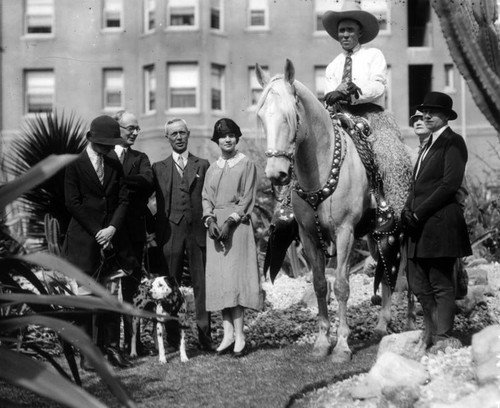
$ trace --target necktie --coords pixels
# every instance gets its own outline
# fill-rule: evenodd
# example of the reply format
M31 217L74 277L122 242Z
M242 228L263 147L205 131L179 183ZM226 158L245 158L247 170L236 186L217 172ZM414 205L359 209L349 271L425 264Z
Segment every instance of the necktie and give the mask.
M125 149L122 149L119 157L120 162L123 164L124 159L126 151Z
M417 162L417 170L415 174L415 176L417 176L419 172L421 166L422 160L423 162L424 157L430 148L431 145L433 140L433 135L431 134L428 140L423 147L420 152Z
M100 182L101 182L102 185L104 181L104 166L103 155L101 154L97 154L96 172Z
M184 169L184 162L182 156L179 155L178 158L177 165L177 169L181 177L183 177Z
M352 82L352 51L348 51L346 56L343 70L342 81L343 83L347 83Z

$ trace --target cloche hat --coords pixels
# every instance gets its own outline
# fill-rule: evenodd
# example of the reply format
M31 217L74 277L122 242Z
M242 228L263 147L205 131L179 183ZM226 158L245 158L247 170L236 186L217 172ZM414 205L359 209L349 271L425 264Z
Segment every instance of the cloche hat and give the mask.
M379 29L379 24L377 18L372 14L366 11L361 10L361 8L359 0L345 0L343 5L341 11L328 11L324 13L322 19L323 25L328 34L336 40L339 41L338 32L338 25L340 21L348 19L356 21L362 26L363 34L359 40L360 44L368 43L378 35Z
M421 119L423 118L423 114L420 110L416 109L414 114L409 118L409 126L412 127L413 127L414 122L419 119Z
M226 118L222 118L217 121L214 126L213 136L212 136L211 140L218 144L218 139L228 134L233 133L238 139L242 135L239 127L232 119Z
M87 133L87 138L90 142L105 145L118 145L123 143L123 140L120 136L120 127L117 121L110 117L111 116L103 115L96 118L91 122L90 129Z
M449 120L453 120L457 118L457 113L453 109L453 102L452 98L448 95L444 93L438 92L429 92L425 97L423 103L416 108L421 111L429 108L434 109L438 109L444 111L448 116Z

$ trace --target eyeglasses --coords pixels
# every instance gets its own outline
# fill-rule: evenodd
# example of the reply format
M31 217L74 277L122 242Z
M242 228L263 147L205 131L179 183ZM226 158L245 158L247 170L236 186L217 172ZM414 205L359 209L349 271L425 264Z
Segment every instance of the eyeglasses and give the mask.
M135 131L140 132L141 130L142 129L138 126L131 126L123 127L125 126L120 126L120 128L124 129L131 133L133 133Z

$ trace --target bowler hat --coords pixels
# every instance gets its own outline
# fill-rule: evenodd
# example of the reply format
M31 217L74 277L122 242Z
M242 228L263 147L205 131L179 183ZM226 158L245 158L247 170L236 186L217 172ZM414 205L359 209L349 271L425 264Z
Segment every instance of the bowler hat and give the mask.
M234 134L238 139L242 135L239 127L232 119L226 118L222 118L217 121L214 126L213 136L212 136L211 140L217 143L219 138L223 137L228 134Z
M412 127L413 127L414 122L418 120L423 118L423 114L420 110L416 109L414 114L409 118L409 126Z
M117 121L110 117L111 116L103 115L96 118L91 122L90 129L87 133L87 138L90 142L98 144L107 145L118 145L123 143L123 140L120 135L120 127Z
M448 115L448 120L453 120L457 118L457 113L453 109L453 102L452 98L448 95L444 93L438 92L429 92L425 97L423 103L416 108L421 111L428 109L438 109L444 112Z
M338 30L338 25L341 20L353 20L358 22L362 27L363 33L359 40L361 44L367 43L374 39L378 35L379 29L379 24L377 18L372 14L361 9L359 0L346 0L343 5L341 11L328 11L323 14L322 19L323 25L328 34L336 40L339 41Z

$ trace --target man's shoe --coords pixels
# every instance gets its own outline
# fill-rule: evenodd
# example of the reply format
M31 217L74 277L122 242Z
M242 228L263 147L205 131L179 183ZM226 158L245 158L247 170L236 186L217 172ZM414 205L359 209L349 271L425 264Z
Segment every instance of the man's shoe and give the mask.
M198 348L203 351L211 353L216 351L216 346L211 342L206 342L202 343L199 343Z
M117 349L113 347L106 347L105 349L105 353L108 359L108 360L113 366L121 368L128 368L132 366L132 365L127 359L127 361L123 359L123 358Z
M246 342L244 346L240 351L236 352L234 352L233 355L234 358L239 358L243 357L248 354L249 350L249 347Z
M224 354L232 353L234 348L235 343L233 340L233 342L224 348L219 350L216 349L216 354L219 356L226 355Z
M447 348L456 349L462 348L463 346L460 340L456 338L452 337L451 337L439 340L429 349L429 353L433 354L437 354L440 351L445 352Z

